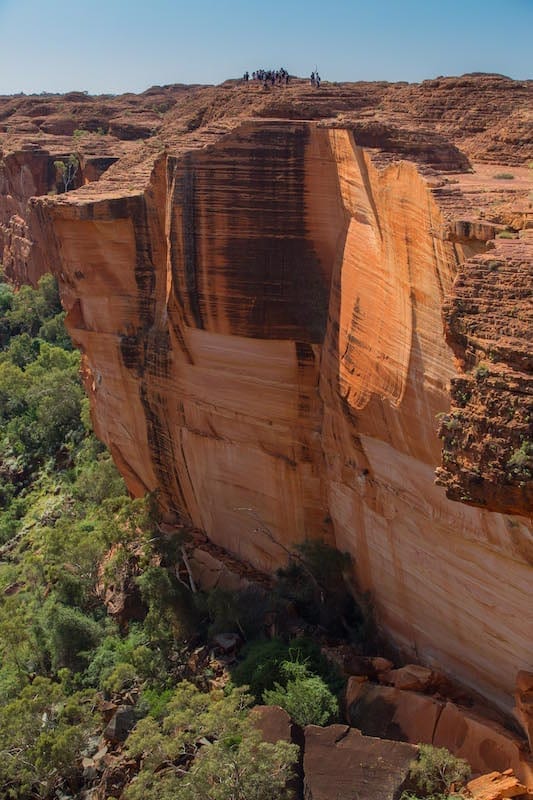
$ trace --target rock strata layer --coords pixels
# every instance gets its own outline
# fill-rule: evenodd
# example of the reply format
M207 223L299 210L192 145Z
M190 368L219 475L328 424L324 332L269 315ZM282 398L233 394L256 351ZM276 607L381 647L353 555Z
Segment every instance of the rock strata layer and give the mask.
M286 559L286 548L308 537L320 537L353 556L358 586L372 593L379 621L404 652L450 673L510 713L516 673L533 666L531 476L505 467L526 458L516 455L530 434L530 331L525 314L531 297L531 239L524 235L493 252L502 267L492 271L485 253L506 225L512 237L529 232L528 168L513 167L513 180L495 178L498 167L472 164L474 156L514 164L527 155L527 144L516 147L532 84L466 76L462 81L415 86L346 84L312 93L303 83L271 92L231 85L162 92L173 100L144 144L130 140L128 130L117 121L102 135L88 133L79 189L50 197L54 158L73 144L45 138L35 151L22 150L23 131L6 135L0 227L6 265L15 280L35 280L45 268L57 274L71 336L83 354L83 373L97 435L106 442L133 495L155 490L169 519L188 518L214 542L260 570L271 571ZM488 88L503 102L497 112L486 111L480 99ZM444 462L434 485L443 447L437 434L439 414L454 422L443 428ZM469 374L492 352L486 382ZM469 383L470 396L455 414L462 382ZM115 162L99 177L103 157Z

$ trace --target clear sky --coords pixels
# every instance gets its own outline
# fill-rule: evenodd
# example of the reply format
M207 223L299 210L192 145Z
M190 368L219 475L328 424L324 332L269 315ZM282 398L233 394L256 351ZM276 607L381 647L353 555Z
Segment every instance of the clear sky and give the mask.
M182 82L216 83L254 69L284 66L293 74L308 75L316 65L325 80L399 80L416 81L441 75L458 75L471 71L496 72L523 79L533 77L533 0L312 0L117 0L0 0L0 93L83 90L93 93L140 92L152 85Z

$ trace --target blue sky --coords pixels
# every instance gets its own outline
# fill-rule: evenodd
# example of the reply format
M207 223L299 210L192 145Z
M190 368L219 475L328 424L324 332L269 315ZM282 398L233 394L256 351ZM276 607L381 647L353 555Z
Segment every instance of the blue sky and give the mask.
M0 0L0 93L87 90L91 93L141 91L152 85L179 82L217 83L257 67L284 66L293 74L307 75L316 65L325 80L399 80L416 81L440 75L456 75L473 71L498 72L517 78L533 78L533 0L332 0L173 0Z

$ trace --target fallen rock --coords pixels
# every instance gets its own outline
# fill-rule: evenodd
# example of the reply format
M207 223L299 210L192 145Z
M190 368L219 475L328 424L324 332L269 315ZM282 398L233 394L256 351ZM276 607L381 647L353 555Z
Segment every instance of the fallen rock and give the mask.
M367 800L392 800L399 795L408 776L410 762L416 757L419 748L402 742L388 741L362 735L359 731L344 725L333 725L327 727L309 726L305 728L304 776L304 800Z
M514 775L511 769L501 773L496 771L488 774L482 775L468 782L466 788L472 800L503 800L526 794L526 788Z
M347 718L351 725L359 729L364 735L410 742L432 744L436 724L444 706L442 702L427 696L390 687L373 684L367 681L362 683L356 678L350 678L347 685L346 698Z
M118 707L117 703L101 698L98 704L98 709L102 715L105 723L108 723L115 713Z
M133 706L119 706L104 730L103 735L106 740L113 743L119 743L125 740L137 721L137 717Z
M260 731L264 741L273 744L281 740L292 742L292 725L290 716L285 710L278 706L268 706L264 705L254 707L251 712L256 726Z
M116 760L105 769L97 789L95 800L109 800L109 798L120 798L126 786L139 769L136 760Z
M430 688L434 681L434 674L432 670L426 667L419 665L410 664L398 669L394 669L380 674L379 680L383 683L390 684L400 690L408 690L420 692L426 691Z
M235 570L233 570L221 559L204 549L199 548L195 548L189 559L190 566L195 582L202 590L207 591L217 588L230 592L242 590L249 585L249 581Z
M97 776L98 772L94 759L83 756L81 764L83 774L83 778L86 783L92 782Z
M392 670L394 665L391 661L385 658L381 657L374 657L370 659L370 661L372 666L376 673L386 672Z
M212 641L214 646L219 649L224 653L229 653L235 651L241 642L239 635L235 633L222 633L214 636Z

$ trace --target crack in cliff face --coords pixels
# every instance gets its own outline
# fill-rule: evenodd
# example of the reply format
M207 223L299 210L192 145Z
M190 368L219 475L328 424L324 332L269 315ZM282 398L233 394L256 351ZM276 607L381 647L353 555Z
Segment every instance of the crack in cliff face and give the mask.
M247 122L201 148L155 155L145 190L120 199L101 189L97 197L77 194L56 203L46 198L38 212L43 237L60 242L54 258L73 337L82 350L97 432L128 465L126 477L133 492L158 489L163 509L189 517L212 541L261 569L274 570L284 555L274 542L253 535L254 525L240 509L251 508L279 541L287 545L318 535L353 555L359 584L372 592L381 622L405 651L441 666L507 709L517 667L529 668L529 652L519 620L527 613L526 578L531 575L526 555L516 543L528 541L526 523L517 519L512 538L504 517L450 502L432 480L440 455L434 415L449 410L448 382L457 370L442 331L442 301L452 284L458 260L455 242L441 233L447 227L432 190L413 164L395 163L380 171L370 154L358 146L349 127L332 129L314 123L265 119Z

